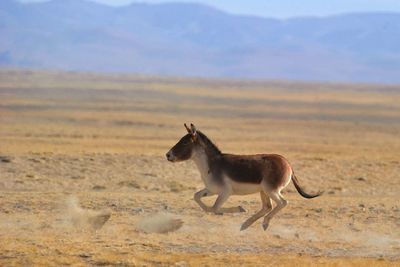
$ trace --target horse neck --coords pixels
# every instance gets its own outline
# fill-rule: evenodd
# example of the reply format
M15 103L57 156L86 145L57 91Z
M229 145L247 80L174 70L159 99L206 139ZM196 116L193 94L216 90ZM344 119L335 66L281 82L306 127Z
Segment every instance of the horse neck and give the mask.
M221 155L221 151L213 144L211 140L202 133L198 131L198 135L199 141L197 145L194 150L192 158L199 170L203 179L209 176L210 174L210 165L214 165L213 162L215 160Z
M192 159L196 165L201 174L202 177L204 177L208 176L209 170L209 157L206 152L206 150L202 147L198 147L200 148L196 148L193 153Z
M203 178L209 177L212 166L214 166L213 162L221 155L221 153L213 147L209 147L206 145L202 144L195 148L193 154L192 159L195 163Z
M199 131L197 132L198 134L199 146L203 148L208 156L212 158L217 156L221 154L221 152L218 148L206 135Z

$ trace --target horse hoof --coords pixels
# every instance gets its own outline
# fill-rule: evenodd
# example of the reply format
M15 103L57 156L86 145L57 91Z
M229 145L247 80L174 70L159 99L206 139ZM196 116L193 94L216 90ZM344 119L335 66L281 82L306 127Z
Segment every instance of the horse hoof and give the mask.
M269 224L270 223L263 223L262 226L264 231L268 228Z
M241 206L237 207L239 208L239 212L246 212L246 210Z
M245 230L249 227L247 226L243 224L244 225L241 225L240 231L241 231Z

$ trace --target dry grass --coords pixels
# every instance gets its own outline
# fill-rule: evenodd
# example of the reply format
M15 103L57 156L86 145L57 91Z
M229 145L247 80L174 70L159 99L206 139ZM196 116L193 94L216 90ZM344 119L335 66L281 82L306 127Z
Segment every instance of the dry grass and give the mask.
M398 264L400 247L400 207L398 202L400 163L400 87L393 86L241 81L189 79L2 70L0 78L0 265L137 265L186 266L293 265L306 266L320 264L331 266L384 266ZM203 213L191 199L194 192L203 185L192 163L170 164L164 160L164 154L184 133L183 122L193 122L219 145L223 151L237 153L277 153L285 155L292 163L301 182L309 191L323 189L327 194L315 200L303 200L290 185L285 194L290 203L271 223L271 228L263 233L259 222L243 233L239 232L240 224L260 207L258 196L234 197L225 205L242 205L249 211L244 214L217 216ZM62 205L70 194L76 195L81 202L80 212L95 214L109 209L111 217L102 228L95 231L72 225L65 220ZM169 234L137 232L136 226L150 215L164 212L183 222L182 227Z

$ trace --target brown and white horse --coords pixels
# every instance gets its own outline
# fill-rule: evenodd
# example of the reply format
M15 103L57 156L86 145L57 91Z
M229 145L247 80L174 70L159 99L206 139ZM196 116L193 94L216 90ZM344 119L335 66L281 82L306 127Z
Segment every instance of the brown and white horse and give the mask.
M244 222L241 227L241 230L245 230L257 220L265 215L262 227L266 230L272 217L289 203L282 197L281 192L289 183L292 179L296 190L305 198L313 198L322 194L322 192L315 194L308 194L301 187L289 163L283 156L275 154L240 155L226 154L221 152L206 135L196 129L192 123L190 129L185 123L184 125L188 133L182 137L178 143L170 149L166 155L167 159L172 162L177 162L192 159L199 169L205 188L194 194L194 199L204 211L219 214L226 212L243 212L245 211L241 206L228 208L222 208L222 206L231 195L245 195L260 192L262 203L262 209ZM214 205L211 207L206 206L200 199L206 196L218 195ZM277 205L272 209L272 203L271 198Z

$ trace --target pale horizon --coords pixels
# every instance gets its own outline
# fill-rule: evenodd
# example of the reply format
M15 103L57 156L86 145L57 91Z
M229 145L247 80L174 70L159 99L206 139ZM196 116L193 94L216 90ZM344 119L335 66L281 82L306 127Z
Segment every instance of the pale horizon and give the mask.
M139 1L133 0L85 0L112 6L123 6L135 3L147 3L151 4L164 3L195 3L207 5L232 14L248 15L272 18L284 19L294 17L314 16L321 17L351 13L382 12L387 12L400 13L400 1L387 0L379 1L352 0L348 1L342 0L336 0L328 2L323 2L316 0L308 0L294 3L288 0L273 0L268 2L259 0L241 1L233 1L223 0L218 2L210 0L179 0L175 1L165 0L143 0ZM27 3L34 2L61 1L63 0L17 0L21 2Z

